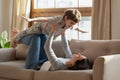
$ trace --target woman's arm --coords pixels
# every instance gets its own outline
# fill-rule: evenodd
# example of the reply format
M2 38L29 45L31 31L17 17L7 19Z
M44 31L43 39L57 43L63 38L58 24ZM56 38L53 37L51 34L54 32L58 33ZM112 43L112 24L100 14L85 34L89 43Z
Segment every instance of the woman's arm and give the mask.
M46 41L45 45L44 46L45 51L49 61L50 61L51 65L55 68L56 67L56 63L57 57L54 52L52 48L53 39L54 35L54 32L50 32L47 40Z
M71 58L72 57L72 53L67 40L66 39L65 34L62 34L62 46L65 54L67 58Z

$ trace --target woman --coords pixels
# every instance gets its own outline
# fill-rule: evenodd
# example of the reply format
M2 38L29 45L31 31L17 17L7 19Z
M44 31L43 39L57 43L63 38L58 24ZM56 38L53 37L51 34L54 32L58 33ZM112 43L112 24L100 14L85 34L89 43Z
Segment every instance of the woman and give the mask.
M53 28L52 28L48 38L45 44L45 48L46 54L48 58L48 59L50 62L52 66L52 70L58 70L69 69L76 70L83 69L81 70L85 69L89 69L89 66L88 59L84 56L79 53L77 54L72 54L72 53L68 45L68 42L66 41L65 34L64 35L65 30L63 28L63 31L61 35L62 35L62 44L63 48L66 58L57 57L54 52L52 48L52 44L54 35L56 30L56 29L53 25Z
M74 27L73 26L80 21L81 17L81 15L79 11L75 9L70 9L66 10L63 16L46 17L35 18L33 19L23 17L26 21L30 22L32 21L36 21L36 23L29 28L17 34L11 41L11 46L15 48L18 43L22 43L28 45L29 47L28 53L26 59L26 63L25 65L27 69L36 69L37 66L48 60L48 59L44 50L44 45L47 39L47 34L48 36L51 29L51 26L55 25L54 26L58 28L56 29L54 37L56 37L60 35L61 35L62 31L62 29L66 30L70 28L72 28L81 32L85 32L81 30L77 27L76 28Z

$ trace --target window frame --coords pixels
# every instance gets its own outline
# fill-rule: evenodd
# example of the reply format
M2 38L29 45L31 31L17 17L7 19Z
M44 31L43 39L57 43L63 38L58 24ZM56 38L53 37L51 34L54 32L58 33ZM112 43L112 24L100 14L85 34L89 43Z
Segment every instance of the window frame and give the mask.
M34 9L34 0L32 0L31 3L31 9L30 16L31 18L36 17L43 17L44 16L45 17L59 15L63 15L64 11L69 8L51 8L47 9L49 8L41 9ZM78 8L74 7L72 8L77 9L81 12L82 17L83 16L91 16L92 11L92 7L76 7Z

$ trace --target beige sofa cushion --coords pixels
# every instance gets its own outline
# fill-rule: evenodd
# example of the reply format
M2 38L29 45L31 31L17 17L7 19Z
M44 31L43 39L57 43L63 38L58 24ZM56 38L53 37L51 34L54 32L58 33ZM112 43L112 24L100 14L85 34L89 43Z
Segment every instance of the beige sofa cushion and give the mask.
M35 74L35 80L92 80L92 70L59 70L55 71L37 71Z
M1 61L0 66L0 77L3 78L8 78L18 80L33 80L34 76L34 70L29 69L25 69L25 61L19 60L14 61L4 62L2 63Z

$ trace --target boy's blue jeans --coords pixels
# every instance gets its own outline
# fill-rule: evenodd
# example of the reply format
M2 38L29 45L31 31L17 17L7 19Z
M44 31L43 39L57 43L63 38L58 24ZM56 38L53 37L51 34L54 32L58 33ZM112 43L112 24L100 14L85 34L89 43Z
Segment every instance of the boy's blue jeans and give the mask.
M44 47L44 45L47 39L47 35L43 34L30 34L32 35L28 35L24 37L20 40L20 42L29 46L28 52L26 58L26 62L25 67L28 69L34 69L42 62L44 62L48 60L48 59L45 52Z

